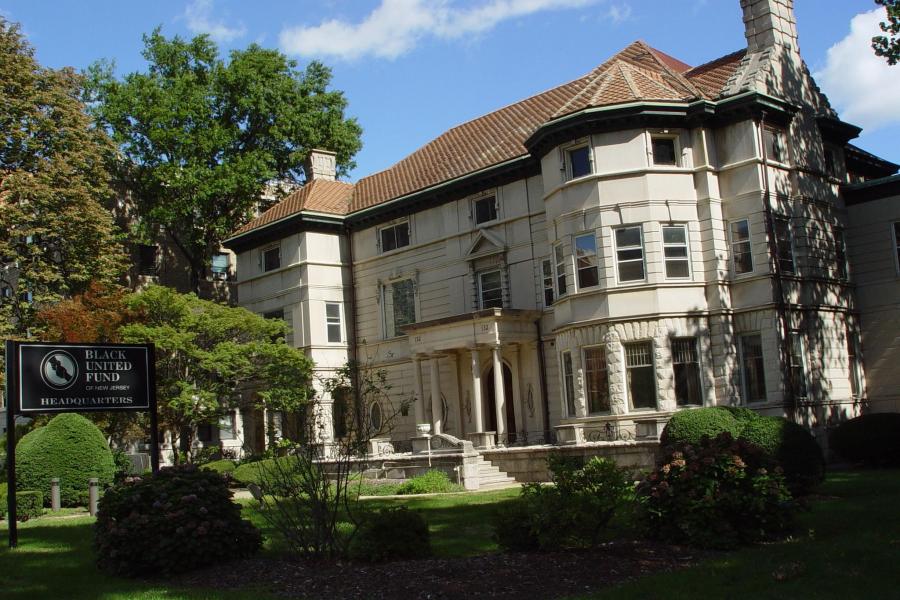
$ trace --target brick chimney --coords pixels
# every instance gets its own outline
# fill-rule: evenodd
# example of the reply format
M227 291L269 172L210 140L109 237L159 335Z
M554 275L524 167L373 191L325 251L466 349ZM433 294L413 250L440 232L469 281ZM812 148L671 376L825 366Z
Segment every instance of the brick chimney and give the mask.
M743 10L743 19L745 26L745 36L747 41L749 54L759 52L779 46L783 49L792 51L799 54L796 24L793 8L793 0L741 0L740 4Z
M336 177L336 153L330 151L319 149L313 149L304 163L304 170L307 183L316 180L321 180L334 181Z

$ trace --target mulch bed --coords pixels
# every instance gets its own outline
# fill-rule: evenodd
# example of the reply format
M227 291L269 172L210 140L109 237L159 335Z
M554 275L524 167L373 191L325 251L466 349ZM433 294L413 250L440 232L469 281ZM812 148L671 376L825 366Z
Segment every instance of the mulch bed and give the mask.
M467 558L401 561L374 565L361 563L339 562L306 563L275 558L257 558L240 560L181 576L172 583L218 589L231 589L255 585L287 598L306 599L386 599L471 600L475 598L508 599L553 599L586 593L652 573L669 571L694 564L703 557L696 550L641 541L616 541L590 551L539 553L499 553Z

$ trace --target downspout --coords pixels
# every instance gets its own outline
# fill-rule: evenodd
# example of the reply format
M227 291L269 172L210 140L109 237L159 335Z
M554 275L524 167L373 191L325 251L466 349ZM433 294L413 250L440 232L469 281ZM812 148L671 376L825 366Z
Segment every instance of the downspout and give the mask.
M347 238L348 252L349 274L350 283L349 288L349 301L351 308L352 327L348 328L350 334L348 339L349 351L348 362L351 366L350 370L351 382L354 398L354 405L357 416L357 421L362 427L361 416L365 412L361 410L361 400L359 381L359 374L360 364L357 358L358 349L357 320L357 306L355 290L354 262L352 232L349 225L345 225L344 231Z
M775 239L774 220L771 202L771 194L765 140L765 111L756 123L759 132L764 181L764 209L767 237L767 244L773 267L774 283L774 292L776 309L781 326L782 380L785 389L786 405L794 416L796 408L796 399L793 393L793 377L789 365L791 354L789 334L790 330L784 298L782 275L777 250L777 244Z

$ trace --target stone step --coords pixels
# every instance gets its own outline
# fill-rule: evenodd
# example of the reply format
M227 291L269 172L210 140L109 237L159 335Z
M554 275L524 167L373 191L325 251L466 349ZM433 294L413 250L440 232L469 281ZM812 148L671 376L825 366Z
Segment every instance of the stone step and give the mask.
M478 460L476 463L479 482L479 489L484 490L502 489L518 485L515 480L490 462L479 456Z

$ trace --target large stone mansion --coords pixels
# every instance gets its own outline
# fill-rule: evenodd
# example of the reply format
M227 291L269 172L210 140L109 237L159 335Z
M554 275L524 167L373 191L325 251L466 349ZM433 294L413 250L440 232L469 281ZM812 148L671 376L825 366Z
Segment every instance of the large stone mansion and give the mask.
M417 435L417 423L471 442L478 448L654 439L673 411L711 405L736 405L796 419L821 437L828 426L866 410L899 409L898 338L900 330L900 187L895 166L848 144L861 130L840 120L811 77L800 55L791 0L742 0L747 49L692 67L642 42L633 43L584 76L451 129L390 168L352 184L336 181L334 154L316 150L309 159L307 184L236 232L225 244L235 252L238 303L257 313L283 318L290 326L289 343L308 352L323 378L352 358L388 373L393 405L365 407L373 422L410 404L394 421L389 435L398 448ZM341 417L351 399L321 391L316 410L326 443L344 434Z

